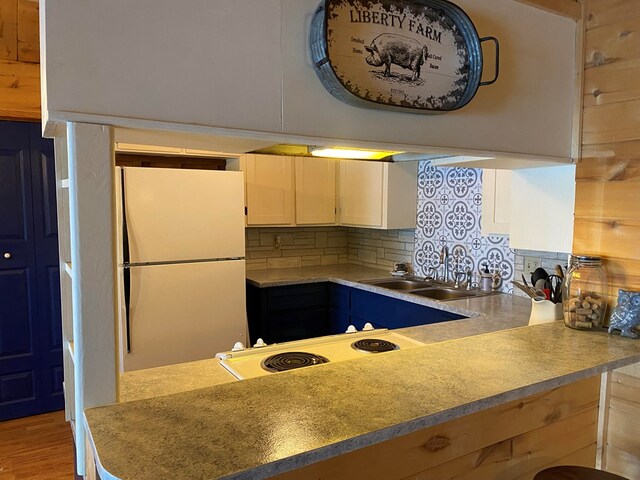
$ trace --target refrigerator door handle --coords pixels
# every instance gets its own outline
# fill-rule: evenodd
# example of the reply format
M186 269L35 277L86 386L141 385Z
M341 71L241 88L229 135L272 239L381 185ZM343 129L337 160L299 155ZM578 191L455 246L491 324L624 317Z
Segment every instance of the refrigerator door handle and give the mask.
M130 260L129 239L128 237L127 218L126 191L125 184L125 170L124 167L121 171L121 183L122 205L122 225L123 247L123 262L124 266L123 270L124 290L125 317L126 343L127 353L131 353L131 340L130 317L131 276L128 263Z
M132 347L131 337L130 318L130 306L131 284L131 275L129 266L125 265L123 269L124 295L125 317L126 351L127 349L127 353L131 353Z
M121 204L122 210L122 236L123 246L122 254L123 256L122 261L125 266L130 262L130 250L128 233L127 216L126 190L125 185L125 170L123 167L121 170L121 192L122 200Z

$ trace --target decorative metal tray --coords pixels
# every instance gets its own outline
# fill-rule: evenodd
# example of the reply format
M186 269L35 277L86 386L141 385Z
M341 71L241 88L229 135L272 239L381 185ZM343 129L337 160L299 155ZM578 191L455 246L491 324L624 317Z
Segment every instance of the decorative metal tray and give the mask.
M316 72L326 89L338 99L357 107L400 110L418 113L439 113L459 109L469 103L480 86L493 84L499 76L499 43L495 37L480 38L473 23L463 10L446 0L324 0L312 19L310 33L310 49ZM491 80L482 82L483 62L482 44L485 40L495 43L495 74Z

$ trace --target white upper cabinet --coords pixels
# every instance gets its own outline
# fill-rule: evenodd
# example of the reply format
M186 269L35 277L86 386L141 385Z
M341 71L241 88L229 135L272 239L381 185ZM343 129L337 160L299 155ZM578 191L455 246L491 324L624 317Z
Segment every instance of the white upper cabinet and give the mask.
M331 225L336 223L336 170L338 161L334 159L306 157L295 157L295 193L296 225L320 225L324 224Z
M416 222L417 187L417 162L396 163L398 164L364 161L342 160L340 164L339 185L339 216L341 225L387 229L415 228Z
M415 228L417 196L417 162L390 163L305 157L297 157L248 154L228 162L228 169L244 171L246 187L247 226L269 225L276 226L339 225L385 229ZM336 208L336 190L338 194L338 208Z
M509 235L509 247L515 249L556 252L571 252L573 235L575 183L575 165L535 168L513 171L484 169L483 176L482 216L481 230L483 235Z
M247 155L244 157L245 165L243 169L245 173L246 185L247 225L290 225L294 223L294 167L293 158L285 156Z
M483 169L482 196L482 207L481 230L482 235L486 236L491 235L508 235L510 231L511 205L511 171L505 170Z
M572 252L573 237L575 194L575 165L520 170L512 172L512 184L510 234L510 248L521 249L558 252Z
M250 226L264 225L277 226L316 225L336 225L336 176L337 160L320 158L248 154L228 162L228 170L242 170L245 174L246 190L245 204L247 213L246 224Z
M344 160L340 162L340 223L344 225L378 227L382 227L383 219L383 197L385 164L372 162Z

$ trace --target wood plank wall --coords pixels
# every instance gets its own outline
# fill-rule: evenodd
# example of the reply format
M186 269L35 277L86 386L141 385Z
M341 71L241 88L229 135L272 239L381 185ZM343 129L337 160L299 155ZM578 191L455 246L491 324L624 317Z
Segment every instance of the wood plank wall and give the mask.
M39 120L41 116L40 95L39 34L39 6L37 1L29 0L0 0L0 118L11 120Z
M619 288L640 290L640 167L640 45L640 0L586 0L586 20L583 126L582 133L582 157L577 167L574 240L573 253L589 253L604 256L611 286L610 299L615 299ZM629 478L640 478L640 420L640 368L636 366L615 372L610 376L608 417L605 424L607 441L603 448L602 467Z
M592 377L572 384L465 416L454 420L304 467L294 471L275 476L272 480L345 480L365 478L369 480L508 480L530 480L538 471L551 466L566 464L595 466L597 422L600 382L599 377Z

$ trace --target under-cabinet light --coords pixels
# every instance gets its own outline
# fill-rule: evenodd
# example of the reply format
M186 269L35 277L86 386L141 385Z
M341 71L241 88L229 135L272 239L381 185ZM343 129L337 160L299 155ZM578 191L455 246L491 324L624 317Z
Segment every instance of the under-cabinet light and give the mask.
M332 148L324 147L309 147L309 152L314 156L320 157L367 160L378 160L404 152L390 151L376 151L361 149L336 147Z

